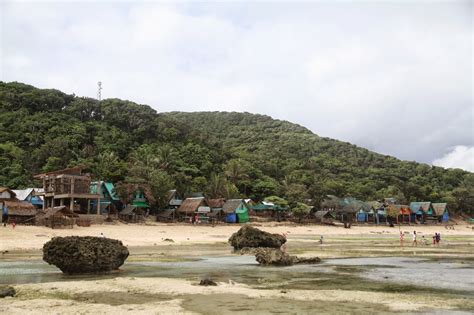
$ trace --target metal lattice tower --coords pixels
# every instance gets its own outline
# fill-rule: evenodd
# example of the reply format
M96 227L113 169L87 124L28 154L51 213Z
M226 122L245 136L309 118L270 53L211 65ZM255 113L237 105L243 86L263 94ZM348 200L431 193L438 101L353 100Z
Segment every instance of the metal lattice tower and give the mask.
M96 84L98 85L97 98L100 102L101 98L102 82L100 81Z

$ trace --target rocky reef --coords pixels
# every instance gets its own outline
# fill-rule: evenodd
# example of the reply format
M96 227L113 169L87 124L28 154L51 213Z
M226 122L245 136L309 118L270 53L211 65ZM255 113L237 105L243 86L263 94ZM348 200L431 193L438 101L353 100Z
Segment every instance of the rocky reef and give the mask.
M129 255L128 249L123 245L121 241L107 238L97 237L88 237L70 236L68 237L55 237L43 245L43 260L50 264L54 265L59 268L62 272L70 274L93 273L99 273L108 272L118 269L125 261Z
M282 235L269 233L258 229L253 227L249 225L245 225L241 228L229 238L229 242L234 248L234 250L239 250L245 248L256 248L260 247L273 248L279 248L286 242L286 238Z

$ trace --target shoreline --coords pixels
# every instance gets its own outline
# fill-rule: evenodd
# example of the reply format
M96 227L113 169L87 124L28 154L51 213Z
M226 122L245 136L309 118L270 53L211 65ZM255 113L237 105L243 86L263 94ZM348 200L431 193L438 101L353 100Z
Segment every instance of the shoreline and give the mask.
M89 227L75 227L71 229L53 229L41 226L29 226L17 225L15 229L10 226L0 228L0 251L24 251L41 249L44 243L56 236L101 236L101 232L106 237L121 240L125 246L133 248L138 247L149 247L173 244L175 245L210 244L226 244L230 236L243 225L231 225L225 224L212 226L208 225L173 224L156 223L138 224L120 224L111 224L93 225ZM399 241L399 230L405 232L405 244L411 244L411 238L409 234L415 229L419 235L419 241L424 235L428 242L431 242L431 236L436 232L441 233L442 240L447 238L466 237L474 237L473 226L466 224L453 225L455 229L448 229L440 225L427 226L421 225L407 225L391 228L387 226L359 225L353 225L349 230L339 226L317 225L307 225L285 224L271 222L269 223L252 223L251 225L271 233L286 234L289 242L295 241L302 242L317 242L322 234L326 240L333 238L372 238L377 237Z

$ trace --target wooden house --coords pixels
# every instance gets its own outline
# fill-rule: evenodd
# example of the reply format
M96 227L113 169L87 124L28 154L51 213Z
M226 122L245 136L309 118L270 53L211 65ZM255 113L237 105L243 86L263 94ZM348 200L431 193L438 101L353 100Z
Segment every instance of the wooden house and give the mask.
M65 206L59 206L57 207L49 208L42 210L40 215L38 216L37 223L39 225L50 227L53 229L60 228L73 228L76 218L79 216L71 210Z
M447 203L433 203L432 206L434 211L438 217L438 221L441 222L448 222L449 220L449 214L448 210Z
M390 213L395 213L396 215L396 223L411 223L412 221L412 213L410 207L407 205L390 205L389 208L391 208Z
M39 174L34 176L34 178L41 180L43 184L43 211L47 208L54 208L58 206L66 206L71 210L76 212L87 213L91 213L91 201L95 201L100 204L101 195L92 193L90 192L91 180L90 174L83 173L83 167L79 166L77 167L69 168L56 171ZM96 213L100 215L100 207L97 207Z
M315 212L314 215L316 222L324 224L333 224L333 220L336 218L332 215L334 214L327 210L319 210Z
M12 223L14 222L18 224L34 224L37 211L35 207L30 203L25 201L21 201L17 199L14 191L9 189L5 187L0 187L0 208L2 211L2 223Z
M208 204L204 197L195 197L193 198L186 198L179 207L176 211L176 215L182 220L191 219L197 214L200 207L206 207L210 209Z
M115 188L114 184L110 182L100 181L91 182L90 187L90 193L95 195L100 194L100 209L97 209L97 200L93 200L91 203L91 209L93 213L108 214L116 214L122 207L122 205Z
M429 217L433 217L434 213L431 202L411 202L409 207L410 207L412 219L412 222L416 222L425 223L426 221Z
M223 206L223 211L225 215L225 221L228 223L245 223L249 222L249 207L244 199L228 199Z
M21 201L24 201L30 203L38 209L42 209L43 205L43 200L39 197L40 189L36 188L27 188L25 189L14 190L12 191L16 194L16 198Z
M183 200L180 197L177 192L177 190L172 190L168 191L168 196L167 209L176 209L181 205Z
M128 205L119 212L119 219L120 219L126 222L135 223L143 222L145 219L147 213L146 212L146 208L142 207L138 207L132 204L131 204L129 205Z

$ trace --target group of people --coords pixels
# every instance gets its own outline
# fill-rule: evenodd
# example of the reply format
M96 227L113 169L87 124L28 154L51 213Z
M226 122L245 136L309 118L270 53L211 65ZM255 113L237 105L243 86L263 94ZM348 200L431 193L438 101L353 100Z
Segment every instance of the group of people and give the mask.
M439 246L441 238L440 233L436 232L432 237L433 242L433 246ZM413 231L412 236L412 246L417 246L418 244L418 235L416 231ZM400 245L403 246L404 242L404 232L400 231ZM424 236L422 236L422 240L424 245L428 245L428 241L426 240Z

